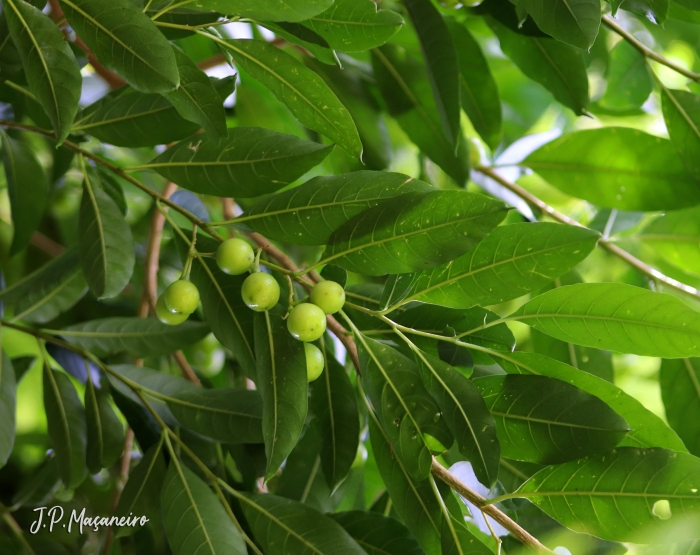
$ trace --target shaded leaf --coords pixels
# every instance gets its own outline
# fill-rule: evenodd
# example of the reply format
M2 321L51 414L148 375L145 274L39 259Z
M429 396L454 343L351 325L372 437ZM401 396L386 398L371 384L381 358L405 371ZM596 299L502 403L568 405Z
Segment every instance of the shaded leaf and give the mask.
M101 389L95 389L92 379L88 379L85 394L85 413L87 425L87 466L91 474L95 474L103 468L110 468L119 458L123 451L124 437L124 428L109 403L109 396Z
M607 70L607 85L605 94L598 102L607 109L623 111L642 107L653 90L653 81L645 57L634 47L626 41L620 41L610 52L610 57Z
M46 343L46 349L49 355L71 376L83 384L88 383L88 372L96 387L101 387L101 377L99 368L95 363L84 358L78 354L62 346L49 343Z
M394 518L382 515L376 512L355 510L329 515L346 530L365 551L369 555L424 555L424 552L407 528L401 522Z
M183 189L179 189L172 194L169 198L170 201L184 208L202 221L207 222L211 221L208 211L203 201L195 194Z
M16 378L11 359L7 355L3 349L0 353L0 468L4 467L8 460L12 451L14 445L16 429Z
M700 456L700 359L694 358L693 359L667 360L662 361L659 378L666 415L670 425L679 435L692 455Z
M56 456L52 456L42 463L40 467L34 469L29 479L13 496L11 502L13 507L26 507L31 508L45 506L52 497L61 484L58 465Z
M696 179L700 178L700 164L698 160L700 153L700 96L686 91L669 89L661 84L661 91L662 109L670 139L684 163L689 173Z
M537 24L540 29L554 38L582 49L587 50L593 45L599 30L601 19L600 3L596 0L570 0L561 4L555 0L522 0L522 5Z
M662 217L652 220L636 238L644 243L648 244L666 260L676 266L700 275L700 207L666 212Z
M260 0L252 3L247 0L200 0L190 7L205 10L215 10L225 14L258 20L281 21L295 22L305 20L321 12L330 6L334 0Z

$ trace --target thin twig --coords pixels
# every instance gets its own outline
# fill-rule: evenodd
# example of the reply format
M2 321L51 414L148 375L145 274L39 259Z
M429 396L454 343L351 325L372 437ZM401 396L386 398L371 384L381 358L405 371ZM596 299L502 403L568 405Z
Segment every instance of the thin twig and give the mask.
M30 244L53 258L57 257L65 251L65 247L56 242L45 235L37 231L38 232L34 232L30 240Z

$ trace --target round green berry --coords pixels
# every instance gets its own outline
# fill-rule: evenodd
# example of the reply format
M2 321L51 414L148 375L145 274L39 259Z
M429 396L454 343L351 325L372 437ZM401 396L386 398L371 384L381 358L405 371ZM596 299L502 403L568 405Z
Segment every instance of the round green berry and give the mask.
M156 305L156 315L161 322L168 325L179 325L188 319L189 315L181 313L179 314L172 313L166 306L163 294L158 299Z
M323 354L316 346L310 343L305 343L304 345L305 351L308 383L317 379L323 371L325 366Z
M345 292L341 285L333 281L323 281L314 286L310 294L310 299L312 303L322 309L325 314L334 314L343 308L345 301Z
M252 268L255 258L255 254L252 248L246 241L236 238L225 240L218 248L216 254L216 261L220 269L225 273L233 275L239 275L248 271Z
M326 330L326 316L322 309L314 304L308 303L304 303L294 307L291 311L288 317L287 322L288 331L297 339L304 342L314 341L320 338Z
M255 272L246 278L242 286L241 293L244 301L248 307L257 312L264 312L274 307L280 299L280 287L276 280L269 274L262 272Z
M194 312L198 306L200 301L200 296L197 287L190 281L181 279L172 283L164 292L163 297L166 306L172 313L179 314L184 314L188 315Z

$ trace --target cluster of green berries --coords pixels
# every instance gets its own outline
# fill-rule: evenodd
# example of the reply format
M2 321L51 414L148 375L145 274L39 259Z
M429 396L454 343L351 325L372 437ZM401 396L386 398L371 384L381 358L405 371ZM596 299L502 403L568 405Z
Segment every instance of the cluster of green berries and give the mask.
M178 325L184 322L195 311L199 304L200 300L199 292L196 286L188 280L181 279L172 283L159 298L156 304L156 316L164 323L170 325Z

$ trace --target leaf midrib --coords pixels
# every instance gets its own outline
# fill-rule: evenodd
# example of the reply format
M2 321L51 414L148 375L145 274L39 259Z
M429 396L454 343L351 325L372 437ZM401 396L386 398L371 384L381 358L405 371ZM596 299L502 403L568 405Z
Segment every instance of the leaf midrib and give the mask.
M61 282L47 294L41 297L32 305L19 314L15 315L9 322L14 322L22 319L22 318L38 309L47 303L52 299L63 291L67 287L72 284L75 279L81 275L81 269L73 270L73 273L68 276L68 278Z
M90 122L82 125L77 125L72 128L72 132L109 125L132 119L141 118L156 114L163 111L171 110L175 111L174 106L170 105L153 110L126 114L126 115L109 119ZM89 116L88 121L94 118L99 112L99 111Z
M70 432L70 427L68 423L68 416L57 384L56 377L53 373L54 372L48 365L48 363L45 359L44 363L45 371L47 374L51 383L51 388L55 397L56 404L58 407L61 417L61 423L64 430L68 457L70 461L70 465L71 481L73 478L73 455L72 438Z
M624 430L617 430L609 428L602 428L593 426L589 426L559 421L553 421L539 418L535 418L528 415L520 415L490 410L491 414L494 416L498 416L505 419L523 420L525 421L548 425L553 425L565 427L614 433L621 432Z

